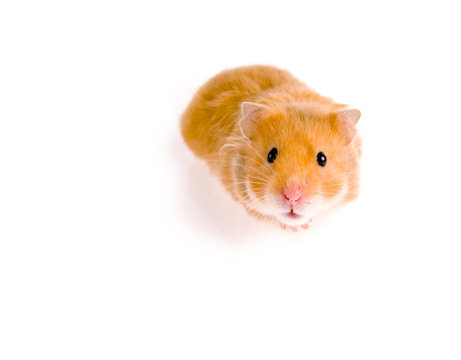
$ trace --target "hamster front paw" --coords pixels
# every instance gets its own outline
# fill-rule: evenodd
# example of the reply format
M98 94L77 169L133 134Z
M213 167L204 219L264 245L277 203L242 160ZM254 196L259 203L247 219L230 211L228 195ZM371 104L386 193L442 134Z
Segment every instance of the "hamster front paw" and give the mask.
M291 231L296 232L298 231L298 228L307 229L308 229L310 224L312 221L312 219L311 218L308 222L300 226L301 227L295 226L290 226L285 224L281 222L279 222L280 227L284 230L290 229Z

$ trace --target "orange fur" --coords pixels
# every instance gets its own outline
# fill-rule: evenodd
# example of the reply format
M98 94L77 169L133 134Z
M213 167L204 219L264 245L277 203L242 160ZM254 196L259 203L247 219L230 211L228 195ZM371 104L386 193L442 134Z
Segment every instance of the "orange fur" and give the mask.
M292 183L299 185L307 199L319 199L317 208L311 212L308 205L305 212L311 218L317 210L329 204L335 206L351 200L357 196L358 186L358 163L360 155L360 139L356 136L354 123L340 114L346 107L314 92L288 72L269 66L248 66L224 71L212 78L198 90L181 119L181 129L184 140L195 155L207 161L212 171L217 174L226 188L236 200L242 202L250 214L267 219L276 218L284 222L277 214L279 197L284 189ZM244 131L239 123L243 116L242 102L256 103L262 106L248 116ZM317 163L316 157L319 150L327 155L327 165L321 168ZM275 146L279 152L275 163L267 163L267 154Z

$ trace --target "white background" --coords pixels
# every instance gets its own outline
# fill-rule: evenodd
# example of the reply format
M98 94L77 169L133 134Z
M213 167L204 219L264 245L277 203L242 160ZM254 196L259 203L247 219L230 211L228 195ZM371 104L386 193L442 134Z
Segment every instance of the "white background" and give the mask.
M461 359L461 291L460 178L460 22L456 2L357 2L145 1L2 1L0 11L0 359ZM361 109L360 131L364 140L361 197L327 218L316 220L311 230L293 234L248 218L184 146L179 135L179 117L196 89L211 76L225 68L258 63L275 65L287 69L322 94Z

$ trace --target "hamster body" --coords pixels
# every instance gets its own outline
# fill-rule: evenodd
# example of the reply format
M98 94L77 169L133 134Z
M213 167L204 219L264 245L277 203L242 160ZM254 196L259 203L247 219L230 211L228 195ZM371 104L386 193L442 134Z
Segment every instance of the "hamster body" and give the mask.
M316 93L286 71L270 66L255 65L226 70L213 77L198 90L181 118L181 131L185 142L196 156L206 161L213 173L217 175L228 192L252 215L264 220L277 220L283 228L290 227L295 230L299 227L307 228L313 217L325 211L354 199L358 192L358 173L361 143L354 126L360 117L360 111L346 107Z

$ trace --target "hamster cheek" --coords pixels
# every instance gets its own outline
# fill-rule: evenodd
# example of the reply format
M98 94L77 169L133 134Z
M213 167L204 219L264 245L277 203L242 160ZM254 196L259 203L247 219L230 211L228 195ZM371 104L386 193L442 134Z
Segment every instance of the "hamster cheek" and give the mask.
M344 186L344 181L342 178L338 177L334 177L330 176L322 182L322 184L320 188L320 192L321 196L327 200L332 200L340 193Z
M347 179L340 177L332 178L322 184L321 197L322 201L320 203L321 212L334 208L341 204L348 196L348 188Z

